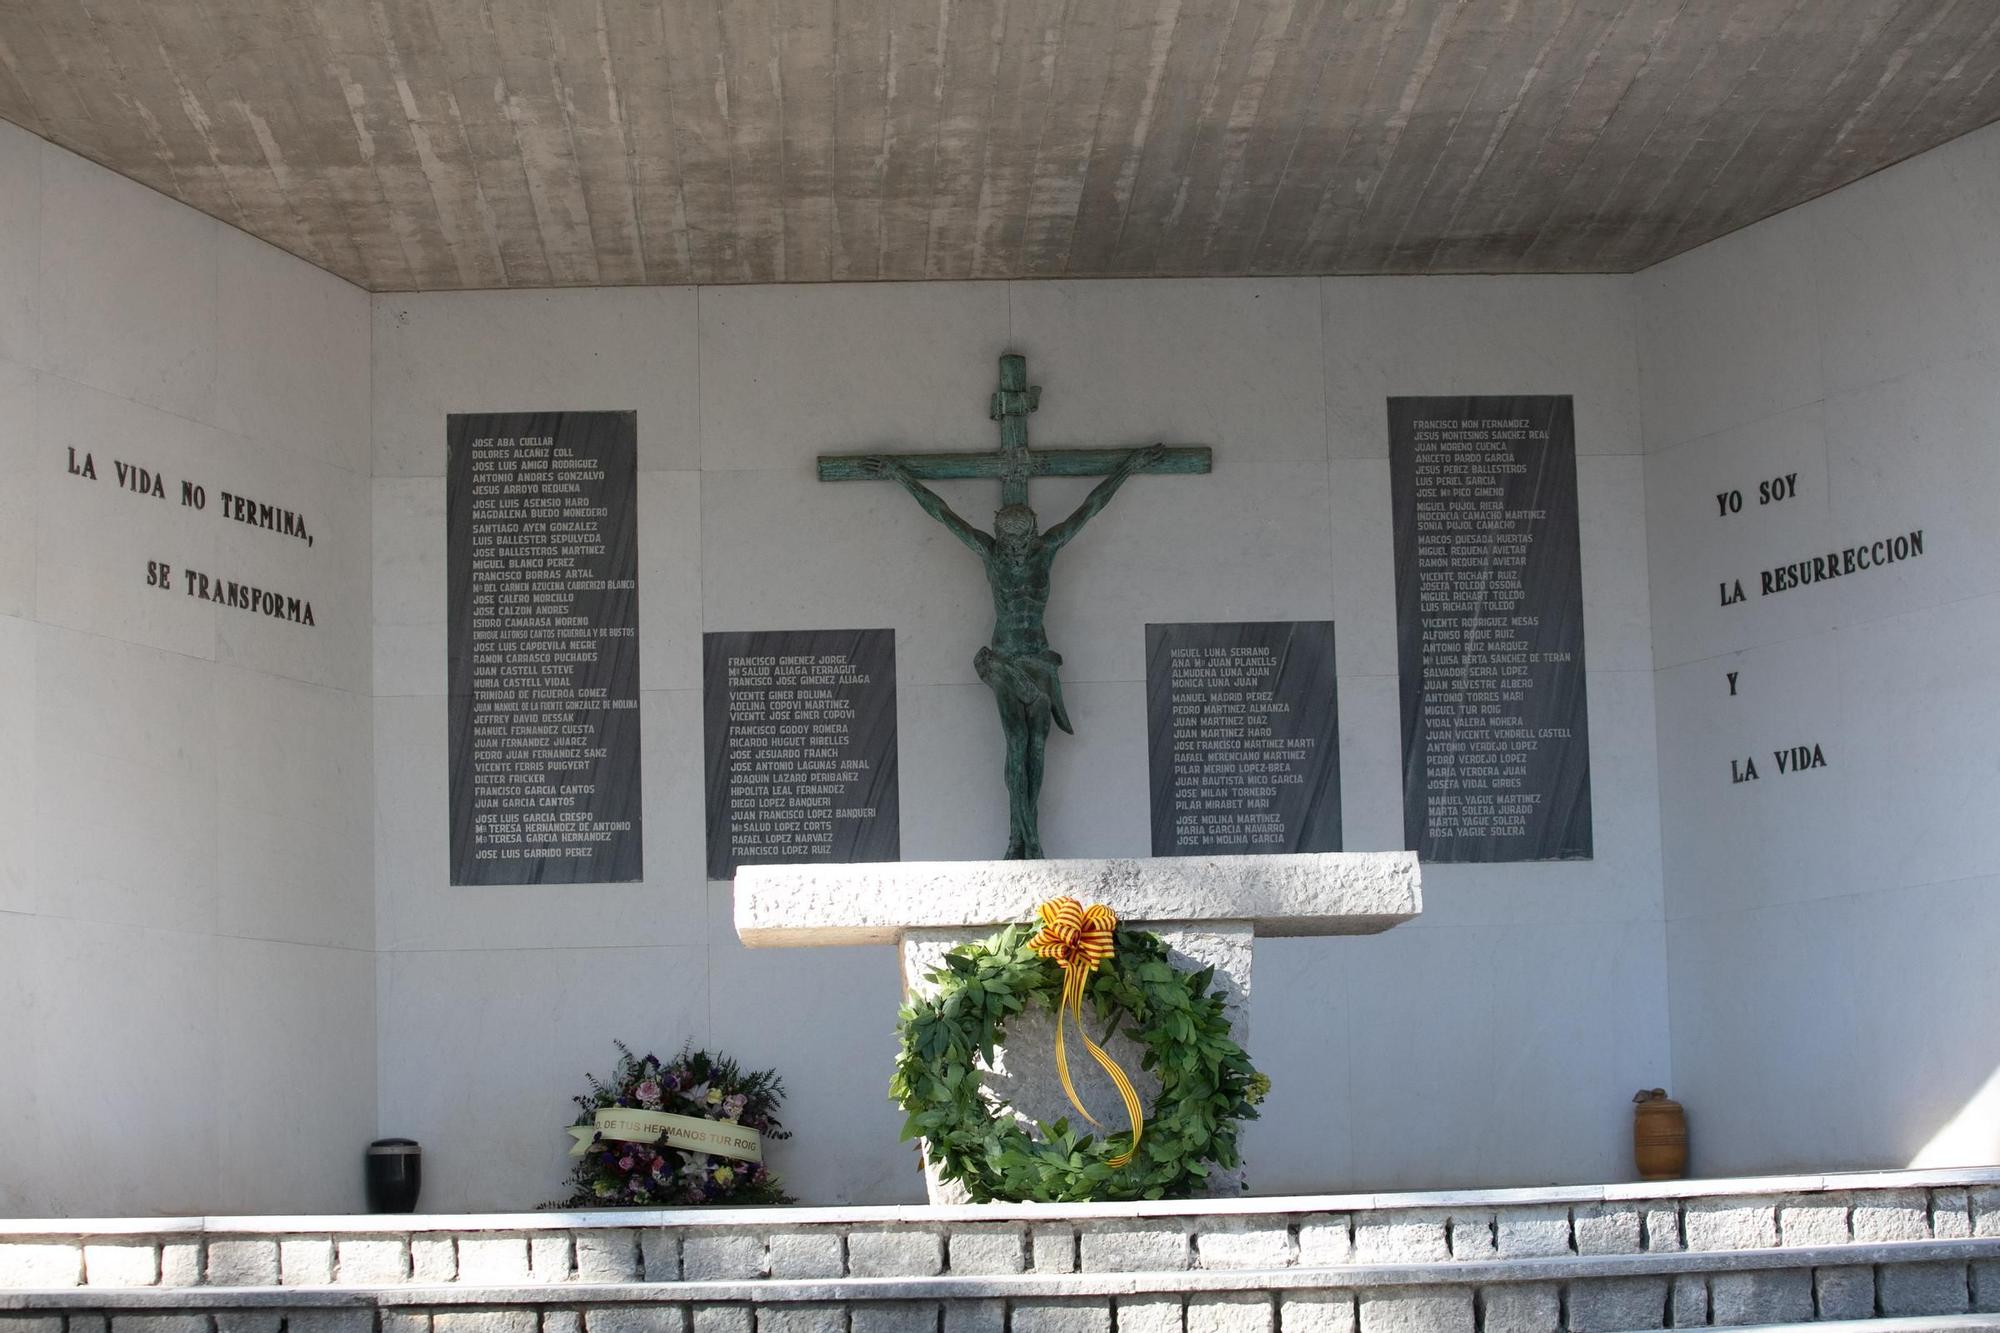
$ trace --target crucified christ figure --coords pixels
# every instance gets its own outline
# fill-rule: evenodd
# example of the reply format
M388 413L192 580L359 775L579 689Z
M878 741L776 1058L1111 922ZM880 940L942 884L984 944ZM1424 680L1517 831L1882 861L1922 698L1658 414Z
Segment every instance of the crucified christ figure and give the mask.
M975 654L975 671L995 694L1006 743L1005 779L1009 797L1010 827L1007 859L1040 859L1043 855L1038 824L1038 800L1043 781L1045 746L1051 723L1074 734L1063 703L1059 673L1062 658L1048 644L1044 623L1054 558L1110 500L1133 473L1158 464L1168 452L1163 444L1130 450L1066 520L1040 532L1036 512L1026 503L1006 503L996 513L990 535L967 522L895 457L869 456L860 465L865 476L897 481L924 509L980 558L993 596L995 619L991 642Z

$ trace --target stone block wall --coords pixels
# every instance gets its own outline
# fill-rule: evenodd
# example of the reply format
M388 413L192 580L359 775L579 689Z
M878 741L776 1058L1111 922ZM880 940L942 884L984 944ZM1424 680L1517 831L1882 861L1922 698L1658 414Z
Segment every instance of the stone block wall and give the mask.
M1935 1320L2000 1313L2000 1169L1680 1185L1146 1205L569 1213L408 1220L397 1230L388 1218L212 1219L0 1226L0 1333L821 1333L1567 1333L1885 1318Z

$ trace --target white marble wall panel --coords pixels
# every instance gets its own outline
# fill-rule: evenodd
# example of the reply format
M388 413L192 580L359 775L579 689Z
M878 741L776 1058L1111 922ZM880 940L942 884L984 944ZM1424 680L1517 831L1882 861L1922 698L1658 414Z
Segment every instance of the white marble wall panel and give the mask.
M37 782L31 763L0 763L0 914L32 911L38 890L35 880L35 793ZM0 755L34 756L39 690L37 628L32 622L13 616L0 616Z
M869 1051L888 1050L876 1034L892 1032L902 996L897 951L889 946L812 949L746 949L735 937L730 885L708 885L709 1041L751 1068L776 1068L787 1084L780 1116L795 1138L766 1145L766 1160L796 1198L817 1203L922 1203L925 1193L912 1146L899 1140L903 1114L887 1098L888 1062L859 1056L853 1038L867 1033Z
M34 614L36 595L36 561L38 484L36 466L46 449L39 428L36 374L24 365L0 357L0 614L24 616Z
M34 910L52 915L188 930L213 930L217 761L210 664L157 649L43 625L37 632L35 785L38 854Z
M219 269L226 277L218 291L215 424L258 443L366 476L370 469L370 302L358 288L239 231L218 229Z
M6 1084L0 1104L12 1132L0 1150L0 1211L11 1214L191 1212L354 1205L354 1151L374 1132L373 961L365 952L265 942L373 946L369 723L368 300L363 293L66 152L0 125L0 752L13 759L0 783L0 961ZM267 643L276 627L186 596L186 568L312 596L321 626L295 642ZM307 514L314 552L263 548L286 540L223 519L218 498L226 487ZM164 475L159 500L119 488L115 459ZM116 1144L105 1170L77 1170L78 1144ZM93 455L95 482L67 473L70 446ZM182 479L207 488L206 510L180 505ZM169 588L147 587L148 560L173 566ZM245 969L258 950L279 961Z
M39 390L43 431L30 456L37 481L37 615L42 620L357 691L368 689L371 579L369 481L353 472L286 452L50 375L42 375ZM312 601L316 625L306 626L187 595L186 572L190 571ZM292 510L305 521L313 543L232 519L225 509L224 492ZM121 485L118 462L161 478L158 497ZM148 585L150 561L171 567L171 584L165 589ZM202 507L183 502L183 482L203 489ZM89 455L95 481L70 472L72 449L79 468Z
M906 860L993 859L1005 852L1007 829L1000 726L993 696L983 684L899 686L902 857ZM1076 734L1050 733L1041 825L1046 848L1051 856L1088 857L1150 856L1150 814L1145 783L1147 747L1144 688L1140 682L1076 683L1065 686L1065 697Z
M1825 631L1840 623L1842 588L1838 582L1805 585L1764 596L1760 573L1841 546L1831 522L1823 408L1815 403L1648 455L1645 490L1655 663L1661 668ZM1759 486L1789 478L1796 493L1782 502L1760 504ZM1741 512L1724 513L1718 495L1741 492ZM1724 603L1725 584L1731 599L1740 582L1745 601Z
M218 606L215 611L217 661L366 694L372 677L371 623L372 579L370 482L365 475L231 436L224 457L203 468L209 494L207 511L198 517L183 509L184 523L202 522L214 535L211 577L235 580L312 602L315 624L309 626L238 608ZM225 516L221 508L223 491L293 511L304 519L312 543Z
M424 1208L428 1211L526 1210L562 1196L568 1160L565 1130L577 1113L572 1098L586 1090L585 1073L607 1076L617 1059L613 1038L667 1056L684 1040L704 1043L709 1033L708 951L695 941L679 947L629 947L615 942L621 923L613 921L600 947L392 951L378 955L379 1132L416 1138L426 1146Z
M1857 623L2000 591L2000 538L1993 523L2000 504L2000 354L1951 361L1827 400L1825 414L1831 515L1824 549L1830 551L1922 528L1926 553L1920 558L1841 578L1836 584L1844 623Z
M1400 681L1395 675L1343 676L1338 680L1343 846L1348 851L1400 850L1405 848L1402 791L1400 700Z
M184 570L215 571L220 520L182 506L178 483L203 477L220 461L238 458L225 434L189 419L51 375L40 376L41 438L34 461L37 483L37 618L47 623L142 643L192 657L215 657L217 606L185 594ZM164 477L160 499L121 487L115 466L118 460ZM151 560L171 566L171 587L149 587L146 577ZM73 448L79 469L89 453L96 480L69 473L69 451Z
M2000 922L2000 882L1984 877L1907 889L1883 889L1844 898L1682 919L1668 923L1678 1095L1690 1108L1691 1171L1704 1175L1804 1168L1830 1170L1908 1163L1926 1154L1948 1132L1985 1162L2000 1139L1993 1125L1956 1125L2000 1061L2000 1040L1986 1007L1963 1002L1962 981L1985 972Z
M378 696L444 695L448 690L448 554L446 482L442 476L378 477L373 480L373 537L374 693ZM641 558L645 557L653 542L641 539ZM647 629L643 603L640 630Z
M0 898L0 1014L29 1015L38 1013L33 961L44 926L43 919L14 911ZM0 1023L0 1066L13 1072L0 1085L0 1114L18 1135L41 1122L43 1094L34 1072L37 1025L26 1021ZM42 1181L23 1166L10 1161L10 1170L0 1174L0 1216L50 1216L54 1208L43 1206ZM0 622L0 636L5 634L5 622ZM0 829L0 835L11 834L12 829ZM7 852L0 848L0 865Z
M9 1173L28 1180L28 1215L108 1216L150 1212L186 1215L229 1193L217 1180L232 1173L222 1165L218 1104L249 1089L224 1088L215 1079L220 1049L217 1027L218 959L226 943L210 935L45 917L34 918L29 933L34 1022L28 1075L46 1094L32 1123L9 1127ZM121 1144L101 1170L78 1170L79 1157L101 1144ZM266 1067L259 1075L268 1082L276 1071Z
M1867 1129L1853 1113L1862 1084L1871 1081L1855 1047L1866 999L1855 984L1854 942L1846 921L1846 898L1823 904L1788 905L1670 920L1667 924L1675 1059L1673 1092L1690 1110L1690 1173L1708 1175L1888 1164L1869 1157ZM1832 1114L1807 1113L1823 1104Z
M1632 519L1645 508L1644 460L1639 455L1582 456L1577 459L1579 549L1584 617L1584 647L1587 666L1592 671L1649 670L1653 665L1646 528Z
M646 691L641 696L645 713L642 743L646 830L645 857L647 896L643 910L674 923L668 943L682 939L682 914L695 908L694 887L706 883L705 768L691 759L704 753L702 696L698 687L684 690Z
M1331 463L1330 509L1333 547L1330 580L1336 626L1335 649L1341 675L1394 675L1399 668L1392 483L1389 460L1336 458Z
M1929 153L1852 184L1801 213L1811 225L1813 283L1824 392L1834 395L1972 355L2000 350L1991 340L1993 289L1975 278L1974 254L1986 249L1993 218L1955 205L1953 183L1943 154Z
M378 697L374 702L372 749L378 948L395 948L407 900L412 894L442 890L449 882L449 721L446 695ZM455 906L461 891L450 891Z
M1030 420L1030 441L1050 447L1116 447L1157 442L1213 445L1223 473L1247 462L1323 461L1327 456L1317 285L1293 280L1196 280L1168 282L1139 280L1020 282L1009 284L1013 349L1027 352L1030 381L1044 387L1040 409Z
M1352 1123L1353 1039L1348 977L1336 964L1327 939L1260 939L1255 947L1249 1021L1254 1037L1253 1064L1272 1078L1272 1087L1255 1121L1246 1123L1239 1132L1249 1189L1254 1194L1345 1190L1364 1175L1353 1158Z
M216 808L215 921L219 934L258 941L287 942L338 949L372 949L375 935L373 898L362 893L373 884L373 840L367 827L336 827L290 814L270 814L224 803Z
M33 366L39 362L38 296L40 281L40 224L42 143L11 124L0 123L0 359Z
M1388 457L1387 396L1481 394L1571 394L1575 399L1578 454L1639 453L1638 365L1634 341L1635 319L1628 280L1622 277L1455 277L1330 278L1322 281L1328 440L1333 458Z
M1963 880L2000 872L2000 821L1991 812L2000 772L2000 709L1994 697L1995 664L2000 661L2000 594L1915 612L1858 626L1838 636L1842 705L1834 737L1850 788L1845 844L1863 884L1883 887Z
M1592 671L1599 859L1575 866L1446 866L1440 921L1504 950L1522 926L1582 926L1617 977L1654 978L1607 1008L1596 993L1522 992L1524 1022L1577 1006L1643 1027L1632 1044L1664 1050L1656 779L1630 284L1596 278L1573 281L1453 280L1377 288L1357 305L1316 281L882 285L705 289L699 293L701 474L647 470L640 496L646 728L647 883L631 897L613 886L449 890L446 881L443 489L380 475L376 483L378 947L384 950L382 1132L424 1132L387 1114L433 1097L430 1067L389 1053L391 1029L425 1024L432 991L390 979L466 950L530 961L509 982L558 1004L541 959L574 951L600 957L610 986L656 946L686 945L688 891L707 894L705 1032L745 1059L779 1066L791 1087L794 1123L815 1138L774 1152L800 1197L819 1202L914 1200L920 1187L883 1094L880 1034L893 1021L895 969L863 951L742 951L727 928L728 885L703 885L698 650L702 630L889 627L897 632L903 857L988 857L1004 843L1004 799L994 702L970 662L991 631L991 599L977 560L893 486L819 484L811 462L819 452L992 449L997 432L985 413L1001 352L1022 351L1047 396L1029 428L1036 443L1104 446L1163 437L1217 447L1212 476L1136 479L1062 558L1050 623L1079 734L1052 736L1043 828L1052 852L1142 856L1150 848L1142 630L1147 621L1326 619L1338 625L1345 840L1354 849L1402 846L1401 784L1391 505L1382 398L1393 392L1559 392L1578 397L1589 642ZM539 1119L532 1085L513 1095L494 1087L495 1126L461 1146L464 1178L426 1206L523 1202L508 1125ZM1334 1186L1364 1158L1303 1156L1317 1095L1291 1103L1268 1162ZM377 337L378 445L418 412L440 437L444 371L429 375L424 406L393 385ZM456 370L461 406L493 406L518 353L506 348ZM1299 1001L1293 1027L1274 1017L1284 1053L1309 1062L1324 1053L1318 1000ZM1532 1168L1492 1157L1460 1181L1534 1178L1566 1131L1537 1124ZM862 1007L833 1025L771 1023L789 1002L837 992ZM1553 1119L1593 1137L1628 1114L1622 1065L1609 1110L1580 1102ZM998 500L994 482L940 483L945 499L983 527ZM1046 523L1062 519L1093 482L1038 481L1033 500ZM449 1008L472 1011L484 973L452 969L434 982ZM1326 396L1337 388L1367 435L1329 428ZM1398 1108L1417 1081L1387 1066L1371 1073ZM1575 1067L1612 1058L1595 1035L1577 1049ZM648 1031L699 1036L705 1029L654 1021ZM1406 1019L1383 1017L1385 1033L1420 1037ZM1462 1133L1469 1103L1438 1115ZM1442 942L1423 966L1457 966ZM635 1030L598 1022L590 1040ZM378 330L403 299L379 300ZM1347 1076L1329 1063L1312 1090Z
M9 1122L8 1164L0 1199L9 1216L280 1211L308 1198L348 1210L359 1206L358 1150L373 1134L374 961L367 954L35 916L0 914L0 1004L42 1021L0 1024L0 1053L10 1072L0 1091ZM341 1076L316 1087L287 1072L301 1049ZM125 1144L107 1156L88 1145Z
M639 544L639 619L641 683L646 690L699 689L701 682L701 637L703 624L702 551L702 475L698 472L642 472L638 478L637 504L641 537Z
M2000 859L1991 819L2000 731L1991 700L1991 664L2000 648L2000 549L1991 520L2000 489L1992 438L2000 413L2000 246L1991 219L2000 201L2000 132L1988 129L1660 266L1637 279L1645 321L1648 522L1660 698L1660 774L1676 1093L1691 1106L1696 1171L1830 1169L1989 1159L2000 1141L1991 1029L1950 994L2000 939L1991 890ZM1757 571L1922 528L1924 556L1762 598ZM1797 469L1801 498L1759 513L1750 482ZM1773 748L1819 744L1828 767L1774 776ZM1740 564L1750 602L1719 610L1714 584ZM1745 487L1744 515L1718 520L1712 494L1728 484ZM1726 763L1734 750L1758 758L1759 782L1729 784Z
M1953 237L1962 248L1960 278L1975 295L1984 343L1988 348L2000 348L2000 233L1980 223L2000 213L2000 136L1988 131L1966 135L1934 151L1936 157L1944 166L1948 192L1945 205L1956 213L1961 222Z
M2000 1112L1992 1097L1994 1071L2000 1070L2000 1029L1984 1006L1965 1003L1957 987L1963 978L1984 975L1991 965L1994 939L2000 938L2000 877L1987 875L1859 896L1842 905L1853 946L1851 982L1857 997L1857 1023L1850 1036L1849 1068L1896 1070L1894 1079L1851 1079L1846 1110L1870 1137L1866 1159L1930 1165L1979 1165L2000 1158Z
M110 394L192 419L211 420L217 368L218 240L220 224L153 191L51 145L42 146L39 311L42 368Z
M1065 691L1079 737L1063 736L1064 742L1084 737L1082 717L1088 717L1092 733L1072 752L1051 765L1044 791L1044 838L1064 856L1070 847L1103 847L1083 854L1112 857L1151 855L1150 811L1146 784L1132 779L1148 771L1148 728L1144 680L1078 684ZM982 690L992 726L998 730L997 712L990 691ZM975 752L998 760L989 731L987 743Z
M42 780L36 795L37 833L37 910L50 915L205 932L216 930L217 819L212 774L206 783L175 784L173 773L136 766L52 744L46 723L39 731L37 761Z
M360 1157L376 1130L376 967L367 949L317 948L255 940L224 940L215 947L214 1091L205 1111L227 1183L215 1208L243 1214L289 1212L306 1199L329 1211L364 1211ZM304 1051L324 1073L309 1082L273 1073L291 1068Z
M901 849L903 860L965 859L1002 854L1007 840L1006 798L998 746L999 722L990 691L983 684L898 685ZM1051 749L1062 748L1050 766L1067 766L1083 757L1069 752L1088 744L1079 722L1079 738L1052 733Z
M997 426L988 419L988 402L997 385L997 357L1006 351L1026 351L1033 382L1037 348L1015 346L1009 336L1008 287L1000 283L720 287L701 291L701 465L705 470L790 469L809 478L813 458L823 452L978 450L997 448ZM838 489L884 490L859 483Z
M1808 404L1822 397L1815 288L1820 277L1812 261L1813 233L1804 209L1796 209L1651 268L1632 280L1639 317L1645 441L1649 450L1681 443Z
M1326 1124L1325 1133L1348 1136L1353 1174L1337 1188L1439 1188L1475 1180L1491 1186L1618 1180L1630 1175L1630 1092L1668 1080L1667 1035L1655 1012L1666 987L1659 921L1654 920L1395 930L1381 936L1314 940L1326 972L1343 980L1338 1012L1321 1020L1345 1021L1351 1053L1351 1089L1343 1120ZM1304 1004L1283 1005L1275 1033L1265 1026L1259 993L1258 1057L1278 1080L1303 1052L1286 1036L1287 1014L1300 1029L1312 1021Z
M1847 742L1842 719L1841 651L1845 636L1824 633L1664 669L1657 675L1660 716L1673 722L1660 728L1661 820L1669 918L1748 909L1776 902L1833 897L1860 889L1851 825L1854 784L1866 780L1866 766ZM1825 746L1829 767L1779 773L1773 752L1802 744ZM1736 696L1730 696L1729 672L1737 673ZM1747 781L1747 764L1755 762L1758 777Z
M211 730L217 749L217 795L224 805L249 814L293 818L358 835L364 842L372 823L371 700L366 696L246 669L224 667L210 673L213 720Z
M443 476L446 457L446 417L449 413L578 410L637 411L639 469L687 469L698 465L699 389L695 342L697 296L692 288L635 288L427 294L376 298L373 314L374 476Z

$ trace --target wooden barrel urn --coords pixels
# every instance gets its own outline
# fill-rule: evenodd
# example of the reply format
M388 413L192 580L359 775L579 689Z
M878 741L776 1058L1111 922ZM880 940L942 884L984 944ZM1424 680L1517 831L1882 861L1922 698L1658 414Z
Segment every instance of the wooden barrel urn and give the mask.
M1634 1097L1635 1108L1633 1132L1635 1164L1642 1180L1660 1180L1678 1178L1685 1173L1688 1150L1685 1112L1681 1104L1669 1098L1664 1089L1640 1090Z

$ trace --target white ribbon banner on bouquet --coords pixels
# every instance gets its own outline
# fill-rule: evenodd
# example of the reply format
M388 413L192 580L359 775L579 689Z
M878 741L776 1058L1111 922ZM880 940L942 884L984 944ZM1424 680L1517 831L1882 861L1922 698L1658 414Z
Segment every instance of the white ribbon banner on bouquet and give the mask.
M570 1127L567 1132L576 1140L568 1155L580 1158L595 1137L621 1141L651 1143L664 1139L674 1147L751 1162L761 1162L761 1139L756 1129L735 1123L647 1110L615 1107L596 1110L593 1124Z

